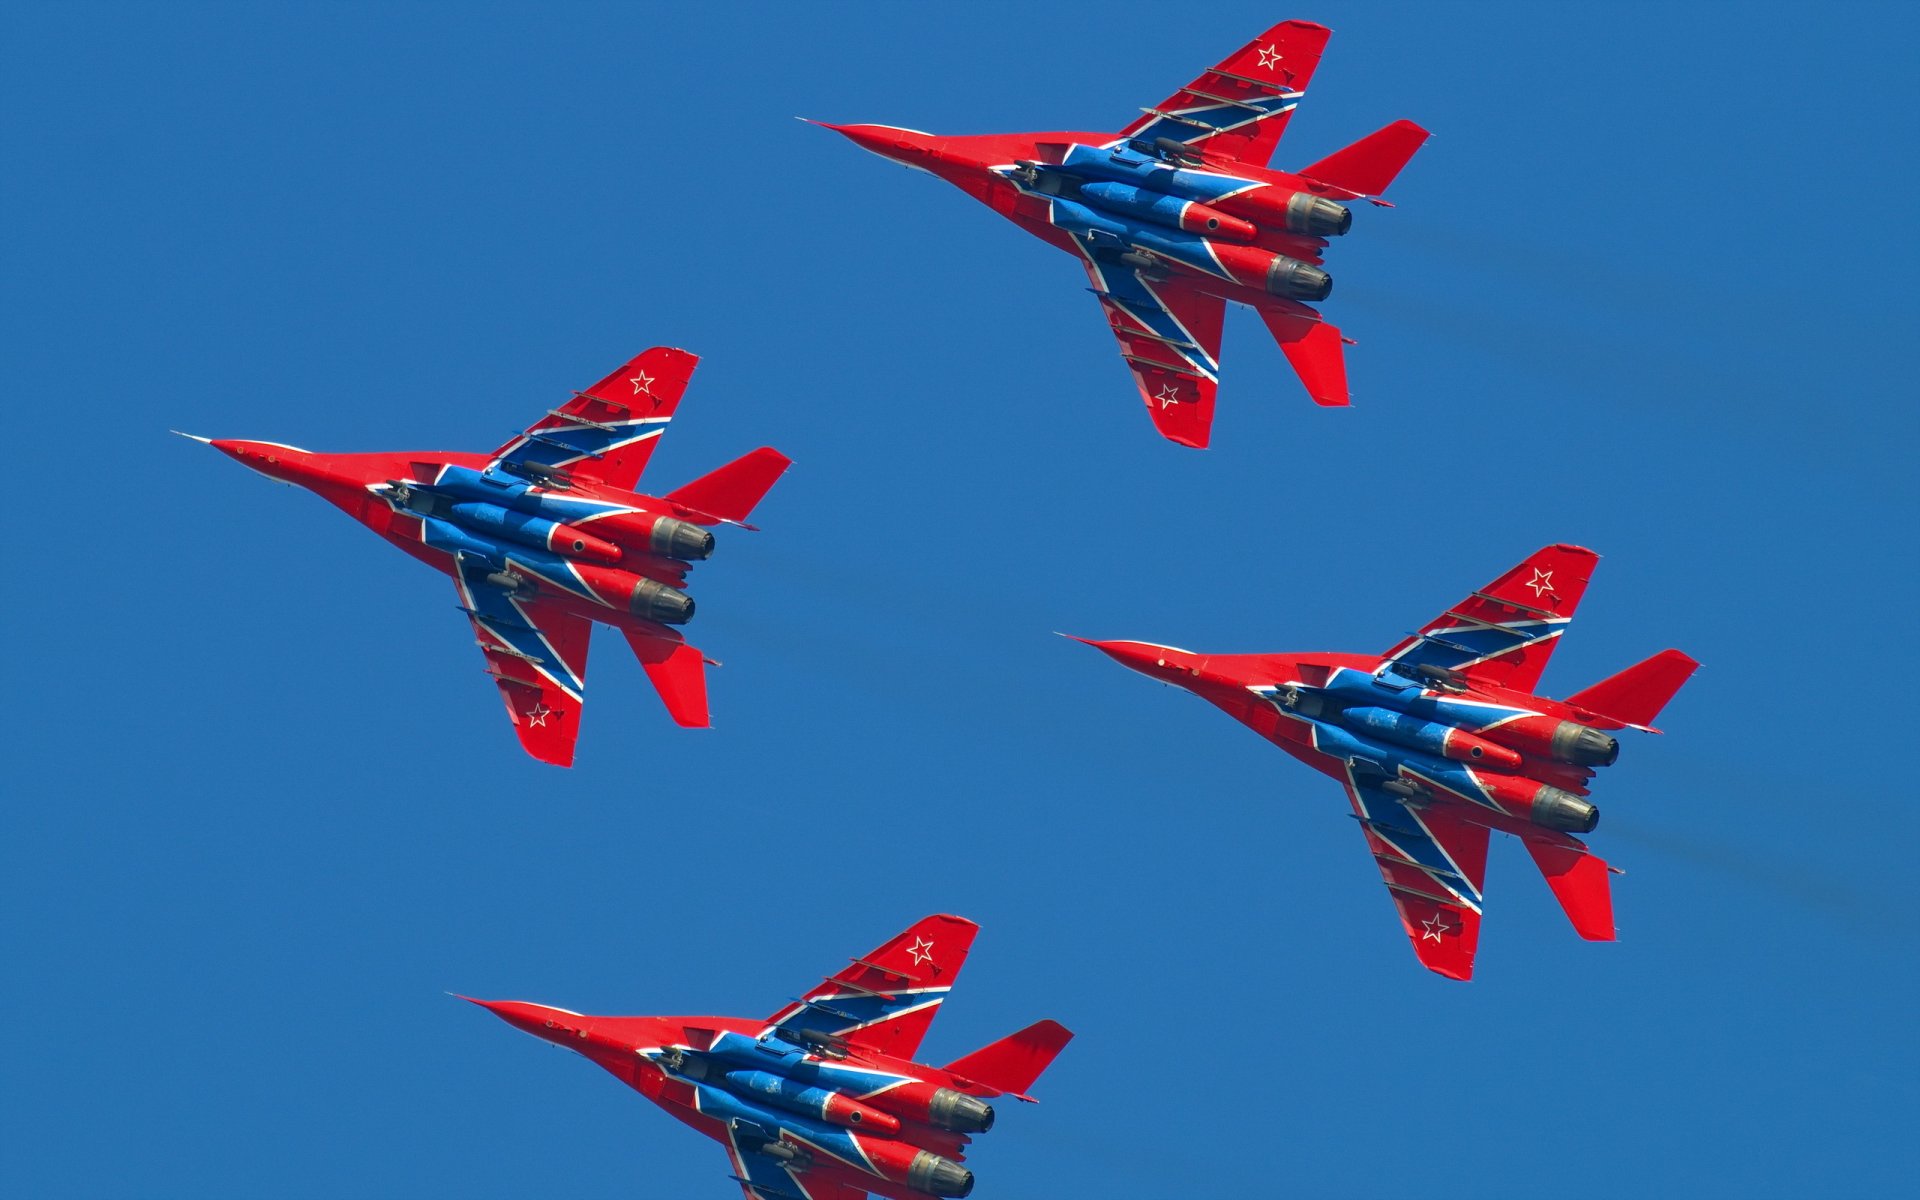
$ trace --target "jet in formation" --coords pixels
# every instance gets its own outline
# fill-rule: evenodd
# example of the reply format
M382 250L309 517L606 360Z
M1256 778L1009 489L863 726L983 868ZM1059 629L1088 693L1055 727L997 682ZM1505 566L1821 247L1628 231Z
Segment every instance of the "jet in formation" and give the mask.
M587 1057L678 1119L723 1145L746 1200L861 1200L870 1193L901 1200L968 1196L975 1178L961 1163L972 1137L992 1129L996 1115L987 1100L1007 1094L1021 1100L1073 1035L1054 1021L1042 1021L939 1068L912 1059L966 959L978 926L962 917L938 914L924 919L761 1021L714 1017L601 1017L532 1003L472 1000L517 1028Z
M1581 937L1602 942L1615 937L1608 865L1576 835L1595 829L1599 811L1587 798L1596 769L1615 763L1620 746L1607 730L1646 730L1698 666L1689 656L1670 648L1558 702L1534 693L1539 677L1580 602L1599 556L1583 547L1548 546L1452 607L1381 656L1333 653L1205 654L1136 641L1085 641L1133 670L1193 692L1344 787L1363 836L1420 962L1449 979L1470 979L1479 936L1488 844L1493 830L1520 838Z
M619 628L678 725L703 728L709 721L704 657L673 628L692 619L695 605L684 589L691 564L713 554L713 526L742 523L789 464L787 457L763 447L657 499L633 490L681 398L698 358L680 349L652 348L554 409L491 454L434 452L322 454L272 442L196 438L268 477L312 490L412 556L449 575L524 750L544 763L571 766L579 730L590 636L595 621Z
M1385 206L1380 196L1429 135L1417 124L1401 120L1292 174L1266 167L1319 62L1330 30L1307 21L1285 21L1270 29L1114 134L1069 132L947 137L882 125L827 125L872 152L941 177L1040 238L1080 258L1152 419L1162 435L1186 446L1206 447L1213 418L1225 305L1231 300L1255 308L1317 404L1341 407L1349 402L1342 334L1310 305L1328 298L1332 285L1321 256L1330 239L1348 233L1353 214L1341 201L1365 200Z

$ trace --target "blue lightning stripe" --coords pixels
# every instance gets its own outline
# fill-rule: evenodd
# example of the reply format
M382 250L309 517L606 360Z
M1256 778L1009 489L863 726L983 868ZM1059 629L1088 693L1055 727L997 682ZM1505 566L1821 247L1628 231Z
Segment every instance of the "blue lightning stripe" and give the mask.
M1424 684L1389 673L1384 679L1366 672L1344 667L1335 670L1320 691L1344 701L1367 705L1386 705L1419 717L1474 732L1520 717L1538 715L1534 710L1480 700L1466 700L1448 693L1424 690Z
M560 654L512 595L487 581L486 575L500 565L487 556L455 551L454 575L463 601L477 629L578 701L583 697L584 680ZM472 540L456 527L436 518L425 518L427 543L445 549L443 533L432 528L439 525Z
M1385 661L1390 664L1422 665L1458 669L1505 655L1527 646L1547 641L1562 635L1571 617L1548 618L1532 618L1501 624L1467 624L1429 627L1416 636L1416 642Z
M593 424L558 424L530 429L499 455L499 461L561 467L604 456L612 451L659 436L665 429L670 417L645 417Z
M840 1060L824 1059L772 1038L754 1039L738 1033L726 1032L717 1037L706 1053L729 1062L750 1068L775 1070L797 1081L816 1084L859 1097L870 1096L911 1081L911 1077L854 1065Z
M1370 822L1368 830L1465 905L1480 912L1483 900L1481 891L1430 833L1415 810L1390 794L1362 784L1355 780L1350 766L1348 773L1349 785L1363 816Z
M1363 735L1332 722L1308 717L1279 704L1280 685L1248 689L1274 705L1288 718L1311 726L1314 748L1346 763L1358 758L1379 764L1389 775L1403 773L1425 781L1494 812L1504 812L1484 790L1471 769L1464 764Z
M951 989L944 987L902 988L884 997L863 992L845 991L811 996L785 1011L771 1023L772 1027L793 1030L811 1029L840 1036L940 1004Z
M739 1121L786 1137L869 1174L878 1174L853 1134L846 1129L758 1103L723 1088L681 1076L695 1091L695 1107L700 1113L725 1121ZM798 1186L786 1169L775 1160L738 1146L737 1139L734 1144L736 1159L747 1170L750 1183L755 1181L755 1169L760 1163L779 1171L782 1178L777 1182L767 1175L764 1186L793 1192Z
M1242 104L1225 105L1207 102L1188 107L1166 111L1166 115L1157 116L1129 136L1148 142L1163 137L1186 143L1192 143L1252 125L1269 117L1293 110L1303 97L1304 92L1288 92L1279 95L1250 97ZM1178 120L1174 117L1183 117L1189 120Z
M1209 171L1179 167L1133 152L1121 141L1103 148L1074 143L1063 157L1062 165L1066 170L1092 178L1129 183L1179 197L1210 203L1228 196L1266 185L1258 180Z

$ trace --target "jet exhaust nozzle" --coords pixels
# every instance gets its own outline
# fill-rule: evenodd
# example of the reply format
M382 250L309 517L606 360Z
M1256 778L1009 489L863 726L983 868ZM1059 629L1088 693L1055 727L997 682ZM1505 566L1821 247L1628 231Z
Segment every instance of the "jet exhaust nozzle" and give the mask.
M1569 833L1588 833L1597 827L1599 817L1596 806L1568 792L1550 785L1542 785L1534 798L1529 817L1532 822L1546 828Z
M710 558L714 548L714 537L710 531L692 523L664 516L656 521L650 533L649 547L654 552L671 558L696 561Z
M922 1150L915 1154L907 1173L907 1185L914 1190L939 1197L960 1198L968 1196L973 1187L974 1179L971 1171L941 1156Z
M992 1107L980 1099L950 1088L940 1088L933 1094L929 1106L929 1122L942 1129L964 1133L984 1133L992 1128L995 1117Z
M1275 255L1268 265L1265 280L1265 289L1271 294L1295 300L1322 301L1328 298L1333 287L1330 273L1303 261L1286 255Z
M1288 200L1285 211L1285 224L1289 232L1319 237L1341 236L1349 232L1352 222L1352 212L1344 206L1306 192L1297 192Z
M630 598L629 608L633 615L664 624L686 624L692 617L695 610L694 600L684 592L655 580L642 577L635 582Z
M1551 742L1551 755L1559 761L1579 766L1610 766L1618 759L1619 745L1617 739L1598 730L1573 722L1563 721L1555 728Z

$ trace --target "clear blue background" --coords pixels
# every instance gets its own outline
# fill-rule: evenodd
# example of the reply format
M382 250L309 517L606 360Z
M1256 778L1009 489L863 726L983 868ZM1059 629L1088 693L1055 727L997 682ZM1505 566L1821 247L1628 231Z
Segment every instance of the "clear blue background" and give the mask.
M940 1061L1043 1015L1081 1035L1038 1092L977 1148L982 1200L1069 1195L1793 1195L1899 1187L1916 1110L1913 730L1897 681L1910 676L1915 563L1912 8L1500 7L1115 3L1063 7L14 6L4 16L6 397L14 429L5 887L3 1189L16 1196L732 1196L722 1156L604 1076L443 995L443 988L607 1012L761 1013L928 910L960 911L985 926L966 978L926 1047ZM1707 665L1602 783L1598 848L1622 865L1617 945L1579 942L1515 843L1495 847L1477 982L1452 985L1417 968L1336 790L1205 706L1050 635L1054 629L1219 650L1376 649L1546 541L1607 555L1546 685L1561 695L1669 644ZM1314 410L1249 312L1230 318L1214 451L1184 452L1153 435L1075 265L948 188L790 118L888 122L945 132L1117 127L1274 20L1293 14L1338 30L1279 160L1297 166L1403 115L1436 131L1397 187L1332 253L1334 318L1355 338L1351 411ZM707 356L649 479L669 487L761 443L797 460L759 517L698 572L698 643L718 658L712 733L674 730L619 641L602 634L577 770L544 769L518 752L447 585L308 496L274 486L166 429L341 449L486 448L649 344Z

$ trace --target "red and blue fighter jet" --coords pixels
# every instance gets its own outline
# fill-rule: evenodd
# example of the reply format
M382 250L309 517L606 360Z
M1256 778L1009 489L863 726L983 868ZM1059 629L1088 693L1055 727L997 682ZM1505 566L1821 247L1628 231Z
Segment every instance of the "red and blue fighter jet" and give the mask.
M200 439L264 475L314 491L402 550L450 575L522 745L535 759L570 766L578 734L591 629L596 621L620 629L678 725L696 727L709 724L704 657L673 628L691 619L695 605L683 589L691 561L707 559L715 544L709 526L742 523L790 463L781 453L763 447L657 499L632 491L677 407L698 357L682 350L654 347L553 410L493 453L408 452L319 454L271 442Z
M1581 937L1604 942L1615 937L1608 865L1574 835L1595 829L1599 811L1586 799L1595 769L1615 762L1619 743L1606 731L1632 728L1655 733L1650 724L1698 666L1679 650L1665 650L1559 702L1534 694L1538 679L1587 586L1597 555L1578 546L1554 545L1543 549L1452 607L1381 656L1330 653L1204 654L1134 641L1087 642L1133 670L1192 691L1345 788L1359 826L1420 962L1449 979L1470 979L1479 935L1488 844L1493 830L1520 838Z
M473 1001L525 1032L578 1052L726 1149L746 1200L859 1200L872 1193L898 1200L967 1196L973 1185L972 1172L960 1164L972 1136L991 1129L996 1115L985 1100L1008 1094L1020 1100L1073 1035L1056 1022L1042 1021L939 1068L916 1063L913 1056L964 963L978 926L958 916L927 917L762 1021L715 1017L597 1017L526 1002Z
M1081 259L1155 426L1166 438L1194 448L1208 445L1214 407L1225 305L1232 300L1257 310L1318 405L1345 406L1349 401L1341 332L1307 303L1326 300L1332 287L1321 256L1329 238L1348 233L1352 212L1339 202L1361 199L1385 206L1380 196L1428 136L1424 128L1401 120L1292 174L1266 167L1318 64L1330 30L1304 21L1285 21L1271 28L1116 133L1063 132L947 137L881 125L827 125L870 151L945 179L1033 234Z

